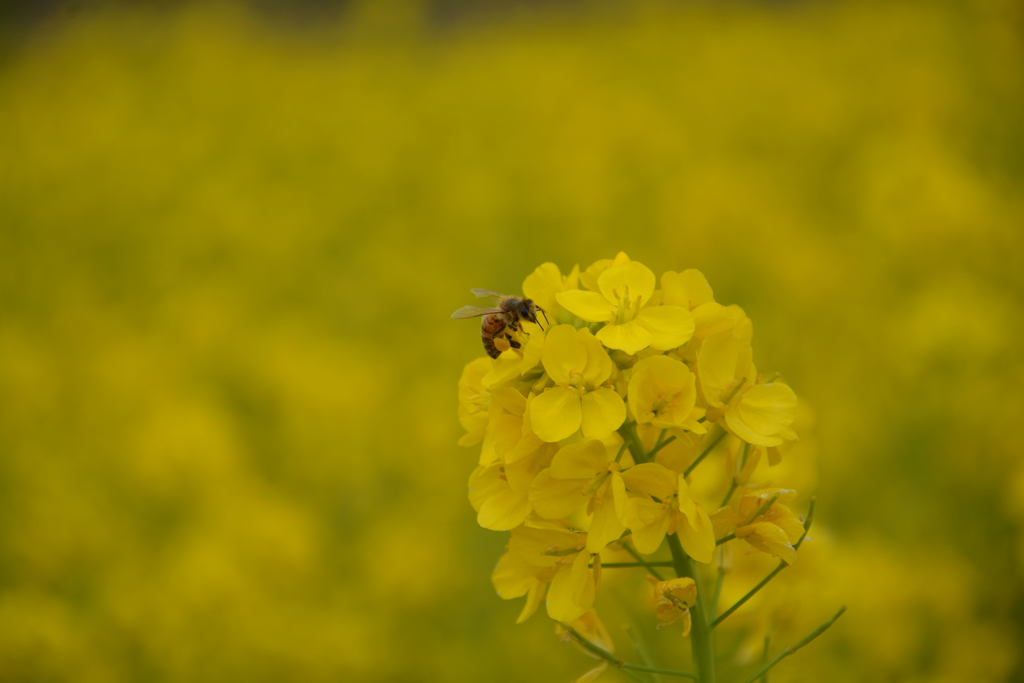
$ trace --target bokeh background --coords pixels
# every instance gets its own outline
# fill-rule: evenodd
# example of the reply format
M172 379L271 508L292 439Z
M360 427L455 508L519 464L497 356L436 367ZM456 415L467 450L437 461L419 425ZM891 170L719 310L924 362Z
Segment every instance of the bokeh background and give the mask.
M505 540L477 526L465 490L476 452L457 447L456 382L463 365L481 353L475 324L447 318L477 286L513 292L539 263L552 260L564 270L624 251L656 270L702 269L721 302L741 304L753 320L758 368L781 371L802 397L802 442L789 474L819 500L815 537L800 564L721 634L722 671L737 676L766 628L781 649L844 603L850 610L830 632L773 671L772 681L1024 681L1024 359L1024 12L1014 0L898 2L730 2L221 4L9 3L0 20L0 681L568 681L591 666L583 655L556 640L546 615L515 626L519 605L497 599L488 578ZM622 628L631 615L661 662L685 667L687 645L672 633L655 633L627 581L613 582L597 603L622 653L633 658Z

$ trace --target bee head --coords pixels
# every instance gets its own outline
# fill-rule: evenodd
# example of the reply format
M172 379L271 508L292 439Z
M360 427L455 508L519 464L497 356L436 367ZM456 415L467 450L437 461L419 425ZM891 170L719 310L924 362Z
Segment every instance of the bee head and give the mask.
M520 305L518 312L520 317L532 323L537 323L536 310L534 302L529 299L524 299Z

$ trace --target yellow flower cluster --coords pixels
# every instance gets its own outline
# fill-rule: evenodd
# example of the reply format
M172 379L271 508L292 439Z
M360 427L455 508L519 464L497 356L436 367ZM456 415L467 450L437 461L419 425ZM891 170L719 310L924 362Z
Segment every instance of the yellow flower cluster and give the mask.
M736 538L792 564L803 526L786 505L796 492L779 489L743 491L736 512L730 507L708 509L691 494L687 476L716 446L742 448L744 457L726 502L765 453L773 465L779 461L779 444L796 438L791 428L797 409L796 395L784 382L763 379L752 362L750 321L739 307L718 304L700 271L665 272L659 281L650 269L622 254L565 275L552 263L542 265L523 282L524 294L547 312L549 326L524 322L510 333L518 341L496 358L480 357L467 365L459 382L460 420L467 433L459 444L480 447L479 464L469 478L469 497L483 528L511 531L511 540L492 577L501 598L527 597L520 622L545 602L549 616L565 625L577 621L591 610L601 578L602 555L614 543L639 557L657 552L667 536L675 536L683 553L697 562L710 563L717 543ZM655 583L659 618L666 623L685 616L686 631L697 588L692 578ZM663 448L676 440L673 458Z

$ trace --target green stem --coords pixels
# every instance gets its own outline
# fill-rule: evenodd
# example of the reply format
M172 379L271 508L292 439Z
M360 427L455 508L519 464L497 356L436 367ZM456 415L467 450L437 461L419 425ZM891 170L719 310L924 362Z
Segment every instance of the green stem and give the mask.
M673 563L668 561L647 562L641 561L636 562L619 562L601 563L601 569L612 568L622 568L645 567L649 568L660 567L674 567Z
M639 563L653 564L651 563L647 563L639 553L627 543L622 543L622 547L634 557ZM651 574L660 581L664 580L662 576L652 567L649 567Z
M789 565L781 560L780 563L772 572L732 606L712 621L709 628L714 628L723 620L734 612L753 596L779 573ZM794 546L794 549L798 549L806 537L812 522L816 500L812 498L810 504L808 515L804 523L804 533Z
M738 484L734 476L730 487L720 506L721 507L725 507L729 502L732 496L735 492L738 487Z
M677 436L672 436L656 445L650 452L648 456L653 459L657 452L677 439Z
M764 638L763 655L763 662L767 663L768 659L769 648L770 642L770 635L766 635ZM766 668L761 677L760 683L768 683L768 675Z
M626 663L621 667L624 669L631 669L658 674L662 674L696 679L697 677L694 673L651 667Z
M844 605L834 616L816 628L803 639L794 645L788 647L760 670L756 674L746 681L746 683L752 683L764 675L781 660L792 654L812 641L826 630L848 609Z
M647 671L651 671L653 665L653 661L649 653L644 645L634 631L631 625L626 625L624 629L632 644L636 652L645 666ZM650 677L657 683L663 683L661 676L656 673ZM624 668L628 666L624 664Z
M564 627L581 646L600 657L604 659L634 680L641 681L641 683L648 683L643 678L629 670L624 668L625 662L619 659L609 652L598 646L587 639L580 634L571 626L563 624Z
M715 683L714 654L712 632L707 620L704 596L702 591L697 584L696 603L689 612L691 619L691 643L697 683ZM667 537L672 554L676 572L679 577L690 577L698 584L695 562L683 550L676 534L672 534Z
M733 613L768 583L780 572L788 565L784 562L780 562L779 566L732 606L712 621L709 627L714 628L722 621Z
M619 427L619 432L623 437L633 457L634 462L638 464L648 462L648 457L644 449L637 432L635 422L629 422Z
M716 545L721 545L731 540L735 539L735 534L729 534L721 538L716 541Z
M690 474L700 463L718 444L725 436L727 432L723 429L720 433L697 458L683 473L683 477L688 477Z
M716 582L713 595L712 600L709 606L708 618L713 620L717 611L722 586L724 582L725 571L723 570L720 556L719 568L718 566Z
M739 470L732 479L731 485L725 497L719 507L725 507L729 502L738 485L737 477L745 467L752 447L751 443L746 443L742 455Z

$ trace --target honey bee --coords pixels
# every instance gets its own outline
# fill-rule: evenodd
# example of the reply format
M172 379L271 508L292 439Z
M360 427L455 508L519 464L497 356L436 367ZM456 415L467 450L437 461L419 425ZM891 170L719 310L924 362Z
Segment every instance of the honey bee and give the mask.
M494 341L504 336L512 348L520 348L521 344L511 336L513 332L522 332L522 319L538 325L537 312L541 312L548 323L546 312L530 299L507 295L484 289L473 289L472 292L479 298L493 297L497 298L496 307L463 306L450 316L455 319L463 319L484 316L481 325L481 336L483 345L490 358L497 358L501 352Z

